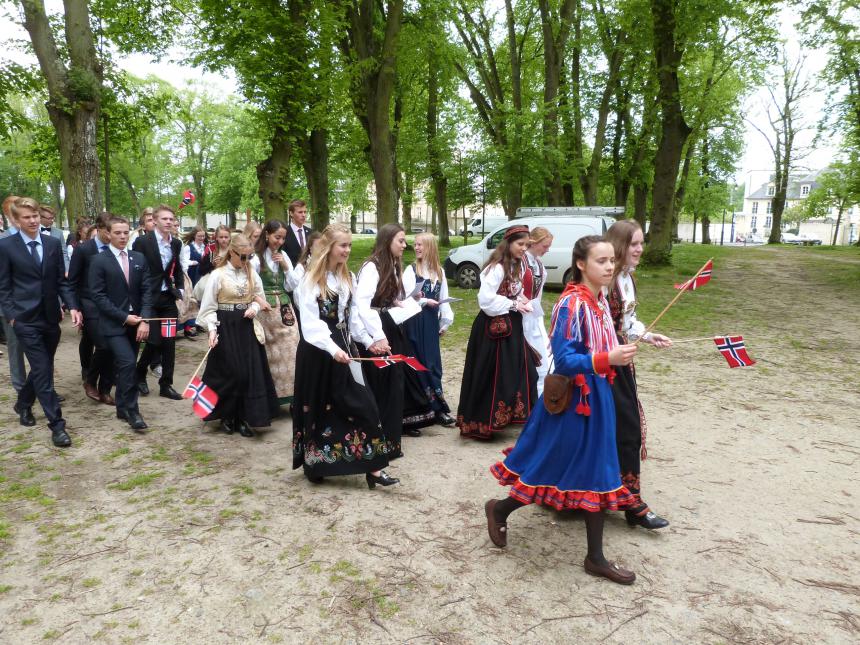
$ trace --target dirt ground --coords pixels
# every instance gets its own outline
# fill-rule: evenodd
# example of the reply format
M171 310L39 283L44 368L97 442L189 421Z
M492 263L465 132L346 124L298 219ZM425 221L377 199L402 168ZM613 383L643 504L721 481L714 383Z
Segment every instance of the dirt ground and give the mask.
M643 492L653 508L673 523L660 533L628 528L619 513L608 518L605 538L607 555L638 572L637 584L625 588L584 574L585 530L580 518L530 506L510 519L509 548L500 551L489 543L482 507L485 500L505 494L487 470L517 434L513 427L492 443L462 442L456 431L434 426L418 439L405 438L405 456L389 469L403 484L370 492L360 477L336 478L316 487L291 468L291 422L287 415L254 441L225 435L193 418L188 401L172 402L151 395L140 402L150 432L136 436L107 408L82 397L74 332L66 325L58 357L58 390L68 398L64 408L75 446L67 450L53 449L39 408L36 428L20 428L12 411L12 391L4 364L0 391L0 642L303 643L582 643L599 642L694 643L856 643L860 637L860 438L857 417L860 363L856 350L860 302L843 298L785 250L753 249L721 264L719 279L734 283L744 304L735 317L759 365L730 371L712 345L690 344L663 351L644 349L638 364L641 393L649 423L648 460L644 463ZM177 389L185 383L203 351L203 342L179 341ZM464 351L446 351L447 393L456 402Z

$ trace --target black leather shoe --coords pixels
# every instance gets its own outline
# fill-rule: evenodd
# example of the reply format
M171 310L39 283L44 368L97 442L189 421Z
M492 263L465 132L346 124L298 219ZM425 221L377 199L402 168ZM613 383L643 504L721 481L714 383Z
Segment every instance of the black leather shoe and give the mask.
M160 389L159 396L173 400L180 400L182 399L181 395L176 392L173 387L168 385L169 386L162 386Z
M670 524L667 520L657 515L651 511L648 511L645 515L639 516L629 511L625 511L625 515L628 525L632 527L637 525L647 529L654 530L666 527Z
M126 414L126 419L133 430L137 431L147 429L147 425L138 411L128 411Z
M420 437L422 434L421 430L416 428L404 428L402 432L405 435L412 437Z
M147 384L146 379L141 379L143 380L138 381L137 387L140 395L145 396L149 395L150 391Z
M185 339L192 341L196 341L197 339L197 334L198 333L194 332L185 331L183 335Z
M233 434L235 430L233 421L222 420L221 426L227 434Z
M237 430L242 437L251 438L257 436L247 423L243 420L237 420L234 424L235 429Z
M390 477L383 469L379 476L375 476L371 473L366 473L366 479L369 489L374 489L378 483L379 484L387 487L399 483L399 479Z
M64 427L61 426L56 428L52 429L52 441L55 446L60 447L67 447L71 446L72 442Z
M128 420L128 416L126 410L117 407L116 412L116 417L119 419L126 421Z
M447 413L443 413L436 416L438 424L444 427L454 427L456 424L456 420Z
M324 477L320 476L307 476L308 480L312 483L317 484L322 484L324 481Z
M13 409L19 416L19 421L20 425L25 426L33 426L36 424L35 419L32 412L32 407L19 407L16 402Z

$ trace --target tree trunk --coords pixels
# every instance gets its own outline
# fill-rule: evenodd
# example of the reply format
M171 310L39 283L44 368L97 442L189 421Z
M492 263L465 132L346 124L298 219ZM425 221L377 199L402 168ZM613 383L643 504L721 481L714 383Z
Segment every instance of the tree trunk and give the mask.
M406 233L412 234L412 209L414 196L413 192L414 184L413 178L409 173L404 174L402 189L402 225Z
M95 219L102 210L101 193L101 177L97 147L98 125L103 84L103 69L96 52L94 39L90 26L90 17L86 0L64 0L64 22L65 52L69 60L69 68L63 62L45 11L43 0L20 0L24 11L24 25L29 34L48 92L47 111L57 134L62 177L65 188L68 217Z
M646 231L647 217L648 211L647 207L648 193L648 185L642 182L636 182L633 187L634 195L634 218L639 224L643 231Z
M360 77L351 83L351 95L354 112L367 134L369 146L368 155L376 189L377 213L377 226L397 221L396 148L390 121L390 113L396 78L396 57L397 41L402 24L403 0L391 0L386 3L387 13L384 17L383 29L378 28L377 13L381 11L383 5L368 1L346 5L347 30L340 44L345 55L353 61L360 72Z
M837 244L838 236L844 209L843 202L840 202L832 241L832 245L834 246Z
M645 253L646 260L653 264L667 264L670 258L672 243L672 220L674 208L674 192L684 144L692 131L684 119L680 98L680 87L678 71L684 50L675 43L675 0L651 0L653 23L654 52L659 84L658 99L661 111L661 133L654 161L654 178L652 196L652 213L649 244Z
M330 222L328 166L328 134L326 129L316 128L301 141L302 161L310 196L311 208L311 221L315 230L322 231Z
M135 208L136 218L140 217L142 210L137 192L133 184L128 176L125 172L121 171L118 174L125 184L129 192Z
M686 191L689 179L689 175L696 146L693 138L689 138L687 143L687 147L682 168L675 191L672 218L672 242L679 241L678 230L680 213L681 213L686 195Z
M438 136L438 106L440 93L439 86L439 67L438 54L434 48L430 48L428 59L428 91L427 124L428 162L433 187L435 212L438 218L438 230L440 245L444 247L450 246L447 213L447 178L443 172L441 160L441 146Z
M259 186L258 193L263 203L264 213L266 220L276 219L285 222L287 218L286 204L284 203L285 193L289 184L289 174L292 155L292 143L284 130L277 126L271 140L271 151L268 157L256 165L256 170Z
M701 170L704 180L703 184L706 191L710 188L710 152L708 136L708 131L706 128L703 135ZM710 228L710 218L706 209L702 215L702 244L711 245Z

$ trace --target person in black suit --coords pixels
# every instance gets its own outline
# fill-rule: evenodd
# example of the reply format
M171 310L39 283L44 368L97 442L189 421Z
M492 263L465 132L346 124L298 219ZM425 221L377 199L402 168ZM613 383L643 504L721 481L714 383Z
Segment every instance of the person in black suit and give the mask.
M174 211L169 205L159 205L154 212L155 229L137 238L133 245L133 250L144 255L149 270L153 299L153 316L161 318L173 318L178 320L178 309L175 302L183 298L178 285L183 275L180 263L181 241L171 234L175 219ZM147 395L149 390L146 380L146 371L155 355L160 348L162 373L159 379L160 396L179 401L182 397L172 388L175 360L175 338L162 338L160 325L155 325L137 363L137 377L140 394Z
M136 357L139 343L147 340L150 332L149 323L144 320L153 316L153 296L154 292L146 259L141 253L126 250L130 233L129 221L120 217L112 217L108 220L110 244L105 252L94 255L90 264L88 280L92 299L99 312L98 330L113 357L116 370L116 417L127 421L134 430L142 430L147 428L138 408L138 381L136 373Z
M97 235L94 239L80 241L72 255L68 274L69 284L75 292L79 301L84 319L83 332L80 343L81 355L89 359L84 380L84 392L90 399L109 405L116 404L110 393L113 383L113 375L114 369L110 351L99 332L99 311L92 297L89 282L89 269L93 259L100 253L107 251L110 240L108 228L109 213L102 213L96 221Z
M82 318L76 297L66 278L62 244L54 238L40 233L39 203L29 198L20 198L12 204L12 212L19 225L19 233L0 240L0 300L4 314L9 320L30 364L30 372L20 392L14 408L22 425L29 426L36 425L31 408L37 397L48 420L53 442L58 448L72 445L54 388L54 359L60 336L59 324L62 319L60 298L69 309L74 326L81 328Z
M290 221L288 226L285 240L282 249L288 255L293 267L297 266L299 257L307 242L308 235L312 232L311 228L305 225L307 217L307 205L305 201L297 199L290 202L288 208Z

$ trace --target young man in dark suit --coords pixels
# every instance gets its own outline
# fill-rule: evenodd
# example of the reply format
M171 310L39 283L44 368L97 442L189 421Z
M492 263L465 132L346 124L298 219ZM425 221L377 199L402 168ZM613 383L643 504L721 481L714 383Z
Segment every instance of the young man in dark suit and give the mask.
M150 332L150 325L144 320L153 316L153 289L146 258L140 253L126 250L130 233L129 222L121 217L112 217L108 220L110 244L105 252L94 255L90 264L88 279L92 299L99 312L98 330L113 357L116 370L116 413L118 418L126 420L134 430L142 430L147 428L138 408L138 379L136 373L136 360L139 343L147 340Z
M29 198L19 198L12 204L12 212L18 224L18 233L0 240L0 299L4 314L9 320L31 368L14 407L21 424L27 426L36 425L31 408L37 397L46 415L54 444L60 448L72 445L54 388L54 359L60 336L60 323L62 319L60 300L69 308L73 324L80 329L83 322L76 297L66 279L62 245L57 239L40 233L39 203Z
M66 239L61 229L54 225L56 215L53 208L44 204L39 205L40 223L40 229L42 234L51 236L58 240L62 246L65 270L68 273L70 261Z
M287 233L282 250L285 250L294 268L298 263L298 259L307 242L307 237L313 230L305 225L307 217L307 205L305 201L296 199L290 202L288 207L289 217L290 220L287 227Z
M97 234L95 238L80 242L72 255L68 274L69 284L76 293L84 319L84 324L80 350L89 352L94 347L84 379L84 389L86 396L95 401L114 406L114 400L110 393L113 385L113 376L114 368L110 351L99 332L99 311L93 300L89 284L89 269L93 259L99 254L108 250L110 239L108 228L109 213L102 213L96 220Z
M133 250L143 255L148 266L153 299L153 317L178 319L178 309L175 302L182 297L178 284L183 274L180 263L181 241L171 234L175 219L175 214L171 206L161 205L156 208L154 213L155 229L137 238L133 245ZM147 395L149 390L146 380L146 372L155 354L160 347L161 355L162 374L159 380L160 396L174 400L181 400L181 396L173 389L173 379L175 359L175 338L162 338L160 324L153 327L147 343L137 363L138 388L141 394Z

